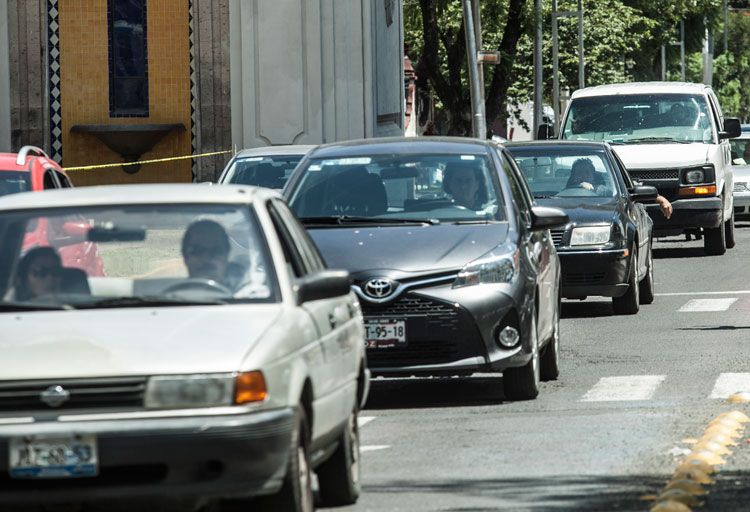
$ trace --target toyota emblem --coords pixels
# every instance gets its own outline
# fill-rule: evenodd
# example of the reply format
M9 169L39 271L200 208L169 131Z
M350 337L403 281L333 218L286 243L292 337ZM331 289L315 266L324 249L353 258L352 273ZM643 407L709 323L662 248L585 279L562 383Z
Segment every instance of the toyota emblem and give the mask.
M367 295L371 297L380 299L391 295L395 289L394 282L388 278L380 277L369 280L365 285L364 290Z
M41 401L51 407L58 407L70 399L70 392L66 390L60 385L47 387L47 389L41 392L40 397Z

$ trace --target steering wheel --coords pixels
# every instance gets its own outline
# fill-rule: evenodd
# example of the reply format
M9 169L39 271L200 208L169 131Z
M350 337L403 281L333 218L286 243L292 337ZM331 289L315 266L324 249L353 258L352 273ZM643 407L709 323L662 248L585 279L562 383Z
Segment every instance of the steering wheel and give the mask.
M224 295L232 295L232 291L224 285L214 280L202 278L190 278L188 280L174 284L164 289L162 293L166 295L175 294L188 290L203 290Z
M596 191L580 187L567 187L555 195L561 197L590 197L598 195Z

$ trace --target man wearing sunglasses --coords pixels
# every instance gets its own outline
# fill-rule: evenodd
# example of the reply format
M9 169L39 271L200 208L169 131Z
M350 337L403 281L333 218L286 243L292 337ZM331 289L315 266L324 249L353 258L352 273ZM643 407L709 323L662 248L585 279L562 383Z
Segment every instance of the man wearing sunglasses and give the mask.
M53 247L44 246L31 249L24 256L19 263L15 281L15 299L21 301L30 300L53 295L60 291L62 274L63 270L60 257Z
M228 235L224 229L219 223L209 220L199 220L190 225L186 231L182 241L182 254L190 277L211 280L227 285L227 272L229 264L229 251L230 247Z

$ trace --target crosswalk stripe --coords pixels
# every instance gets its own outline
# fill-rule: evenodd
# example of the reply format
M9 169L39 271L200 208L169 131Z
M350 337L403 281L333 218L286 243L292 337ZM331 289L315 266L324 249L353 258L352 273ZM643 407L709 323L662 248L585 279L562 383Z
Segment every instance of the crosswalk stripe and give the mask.
M359 416L358 419L358 424L359 428L361 428L371 421L375 419L377 417L373 416Z
M678 309L678 312L715 312L727 310L738 298L723 298L721 299L692 299Z
M709 396L709 398L720 399L724 399L735 393L742 392L750 392L750 373L722 373L718 378L715 383L713 390Z
M390 448L390 445L361 445L360 447L360 451L363 452L381 450L385 449Z
M643 375L641 376L627 376L603 377L582 397L581 401L595 402L604 401L633 401L650 399L658 386L662 383L666 376L662 375Z

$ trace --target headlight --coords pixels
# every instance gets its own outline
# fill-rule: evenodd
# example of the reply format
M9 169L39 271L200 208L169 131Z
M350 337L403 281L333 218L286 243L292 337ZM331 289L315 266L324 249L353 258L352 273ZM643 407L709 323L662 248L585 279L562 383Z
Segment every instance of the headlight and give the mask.
M237 375L233 374L219 374L155 376L148 379L144 399L144 407L154 409L181 408L216 407L263 400L266 394L265 383L261 372L250 372Z
M686 183L702 183L705 179L705 175L703 170L699 170L690 170L685 173L685 177Z
M456 288L480 284L495 283L507 283L512 281L517 271L519 260L519 256L518 249L509 244L505 244L494 249L480 258L466 265L459 273L452 287Z
M580 227L574 228L572 232L570 246L592 245L601 245L609 242L611 234L611 226L590 226L588 227Z

